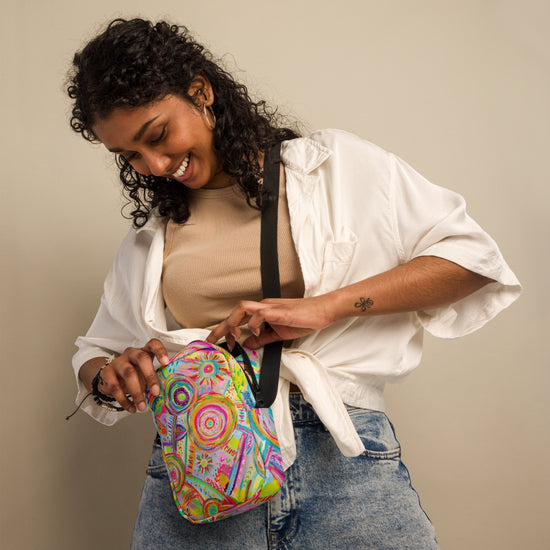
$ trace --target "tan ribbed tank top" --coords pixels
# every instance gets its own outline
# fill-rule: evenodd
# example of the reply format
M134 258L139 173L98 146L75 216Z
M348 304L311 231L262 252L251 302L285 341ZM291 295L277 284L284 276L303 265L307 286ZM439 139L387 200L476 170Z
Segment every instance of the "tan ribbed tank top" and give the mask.
M181 225L169 221L167 225L163 267L162 286L165 302L176 321L184 328L213 328L226 318L240 299L261 300L260 245L261 212L249 206L243 193L237 185L218 189L197 189L190 193L190 216L187 222ZM291 235L283 169L282 173L279 199L278 240L279 265L282 298L302 298L304 291L303 278Z

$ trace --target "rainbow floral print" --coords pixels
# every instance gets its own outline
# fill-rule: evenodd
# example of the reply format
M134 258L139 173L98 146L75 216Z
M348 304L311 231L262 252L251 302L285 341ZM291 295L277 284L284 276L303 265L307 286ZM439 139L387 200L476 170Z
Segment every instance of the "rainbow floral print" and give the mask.
M221 347L202 341L193 341L172 358L169 364L158 371L162 391L158 397L147 394L149 404L159 436L174 498L179 511L185 518L194 523L212 522L247 511L268 500L278 492L284 480L284 472L271 409L255 409L255 399L243 370L243 362ZM259 369L257 353L246 349L258 381Z

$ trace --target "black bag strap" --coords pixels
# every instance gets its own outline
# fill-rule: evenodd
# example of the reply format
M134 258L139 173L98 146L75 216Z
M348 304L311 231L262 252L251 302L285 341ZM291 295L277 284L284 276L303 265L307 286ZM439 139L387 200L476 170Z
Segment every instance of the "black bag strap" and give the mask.
M261 244L260 249L262 286L264 298L281 298L277 238L278 230L278 210L280 167L280 153L281 143L279 142L273 146L264 159L263 187L269 194L269 201L262 211L261 224ZM256 408L267 408L272 405L277 394L281 355L283 342L279 341L265 345L262 362L259 384L259 390L256 396ZM267 322L265 328L269 327Z

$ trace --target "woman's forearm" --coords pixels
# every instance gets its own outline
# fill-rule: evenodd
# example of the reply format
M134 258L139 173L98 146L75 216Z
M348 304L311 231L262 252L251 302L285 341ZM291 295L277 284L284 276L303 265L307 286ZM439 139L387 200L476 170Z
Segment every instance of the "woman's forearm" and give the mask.
M330 317L335 321L349 316L378 315L422 310L443 306L457 301L471 294L492 280L466 269L450 261L435 256L423 256L414 259L407 263L359 282L334 291L325 296L330 302Z
M230 343L241 334L240 327L247 324L253 335L245 340L244 345L255 349L275 340L291 340L325 328L337 320L349 317L390 314L434 308L455 302L479 289L491 280L447 260L431 256L417 258L393 269L323 295L297 299L265 299L260 302L242 301L238 303L227 318L210 333L207 340L214 343L224 336ZM266 321L271 326L266 330L261 327Z

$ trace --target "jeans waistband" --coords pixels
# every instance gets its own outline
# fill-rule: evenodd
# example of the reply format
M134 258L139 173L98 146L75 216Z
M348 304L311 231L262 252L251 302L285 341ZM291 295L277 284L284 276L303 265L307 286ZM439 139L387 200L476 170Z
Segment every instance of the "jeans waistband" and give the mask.
M318 421L319 419L317 414L313 408L305 399L301 393L290 393L289 396L290 411L293 422L314 421Z

